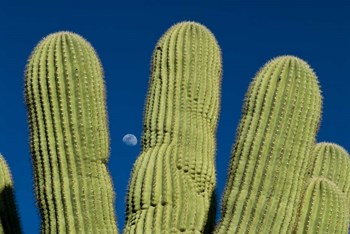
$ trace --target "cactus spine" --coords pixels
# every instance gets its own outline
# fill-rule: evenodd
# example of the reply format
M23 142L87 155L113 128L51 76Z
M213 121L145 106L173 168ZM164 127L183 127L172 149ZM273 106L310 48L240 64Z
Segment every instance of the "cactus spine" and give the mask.
M221 73L221 53L215 38L209 30L200 24L191 22L184 22L175 25L167 31L157 44L153 54L151 77L144 117L144 126L142 144L142 151L134 166L128 190L127 201L127 220L124 233L203 233L208 217L208 212L216 181L215 176L215 161L214 157L216 148L215 136L216 132L219 108Z
M106 165L109 153L109 138L102 67L96 54L90 44L78 35L68 32L58 32L50 35L42 40L33 51L26 68L25 93L29 119L32 157L34 166L36 193L42 219L41 233L116 233L117 229L113 205L114 201L114 194L111 180Z
M0 153L0 234L8 233L17 234L21 233L20 221L18 216L17 209L14 197L13 186L12 178L11 173L5 160Z
M301 193L307 167L307 160L310 155L313 146L321 112L321 97L317 79L310 67L304 61L292 56L282 56L274 59L265 65L258 73L252 82L247 93L243 114L237 134L236 142L233 149L229 171L222 204L222 218L215 233L286 233L295 221L297 203Z

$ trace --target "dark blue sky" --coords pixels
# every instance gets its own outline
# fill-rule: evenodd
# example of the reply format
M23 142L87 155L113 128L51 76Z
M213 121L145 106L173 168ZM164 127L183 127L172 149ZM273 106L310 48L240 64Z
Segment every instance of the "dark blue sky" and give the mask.
M267 1L258 3L243 1L226 1L217 1L213 4L201 1L180 1L177 5L161 4L154 0L119 4L118 1L31 1L1 0L0 8L0 151L5 157L11 168L15 184L15 191L23 228L26 233L38 233L40 224L38 211L34 197L33 176L29 146L29 135L23 93L23 77L25 64L33 48L45 35L62 30L68 30L78 33L91 42L101 59L105 72L111 141L111 152L109 166L112 175L117 196L116 205L119 227L124 225L125 196L128 180L133 165L141 146L129 147L122 143L122 137L127 133L134 133L139 139L142 131L142 117L148 83L150 60L153 49L158 39L171 25L184 20L196 21L205 25L214 33L222 49L224 71L223 76L221 111L217 136L217 168L218 192L221 196L225 181L229 157L242 107L244 95L251 80L259 68L266 62L275 56L289 54L297 56L305 60L312 66L319 78L324 97L323 116L320 130L317 137L318 141L332 141L350 149L350 16L350 1L294 1L293 5L285 1Z

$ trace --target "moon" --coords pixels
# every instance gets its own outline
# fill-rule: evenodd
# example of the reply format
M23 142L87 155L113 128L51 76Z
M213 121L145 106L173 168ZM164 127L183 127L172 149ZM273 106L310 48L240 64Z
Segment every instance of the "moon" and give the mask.
M131 146L135 146L137 143L137 139L135 135L131 134L126 134L123 138L122 140L126 145Z

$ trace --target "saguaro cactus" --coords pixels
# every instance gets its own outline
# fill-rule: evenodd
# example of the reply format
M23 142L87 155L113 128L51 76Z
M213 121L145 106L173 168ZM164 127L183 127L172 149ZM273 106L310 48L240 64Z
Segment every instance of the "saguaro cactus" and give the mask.
M106 167L109 154L109 138L105 102L105 94L102 68L98 58L90 44L78 35L68 32L58 32L50 35L42 40L34 50L27 65L26 72L25 90L30 126L31 148L35 172L36 194L42 218L42 233L116 233L117 231L113 204L114 196L111 179Z
M152 62L152 71L144 118L144 127L142 143L142 151L134 166L128 191L127 204L127 220L124 233L203 233L208 217L210 202L215 185L215 154L216 146L215 137L217 125L219 107L221 72L221 53L215 38L209 30L200 24L191 22L184 22L171 27L158 42L154 51Z
M302 190L307 167L307 160L310 156L313 147L321 113L321 97L317 79L310 67L302 60L292 56L282 56L274 59L265 65L258 73L254 79L247 93L242 120L239 126L236 142L233 149L228 178L223 198L222 213L222 218L215 233L285 233L290 230L296 216L297 206Z
M20 221L18 216L17 209L14 197L13 187L13 183L11 173L5 160L0 153L0 234L6 233L19 234L21 233Z
M236 233L346 233L349 225L350 209L350 161L348 153L341 147L330 143L315 144L321 111L322 100L316 76L306 62L293 56L280 56L267 63L257 74L247 92L243 113L233 150L222 206L222 218L214 232L219 234ZM194 22L182 22L171 27L158 42L153 54L150 81L144 116L144 128L142 140L142 151L134 166L128 188L127 200L125 234L212 233L215 216L215 158L216 144L215 137L220 106L221 64L221 52L215 37L206 27ZM33 51L26 68L25 92L29 118L31 147L34 169L36 194L42 218L42 233L117 233L116 219L114 215L114 195L111 179L106 168L109 152L109 138L102 66L92 46L78 35L68 32L58 32L50 35L42 40ZM13 198L11 176L4 160L0 157L0 233L21 233Z

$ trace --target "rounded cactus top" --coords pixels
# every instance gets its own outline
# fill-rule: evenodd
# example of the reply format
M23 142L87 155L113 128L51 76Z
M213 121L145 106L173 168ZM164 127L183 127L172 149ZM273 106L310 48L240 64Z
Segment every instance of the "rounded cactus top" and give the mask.
M184 32L184 30L192 30L191 32L191 36L194 37L198 37L198 34L203 34L216 44L218 46L218 50L219 48L217 41L214 35L206 26L201 24L197 22L191 21L184 21L175 24L167 30L165 34L160 38L159 42L160 42L166 38L167 38L173 34L181 31Z
M66 48L66 51L77 51L82 52L83 48L88 51L89 54L94 61L94 63L98 64L99 70L100 68L103 75L103 69L101 63L100 65L100 60L95 50L91 44L84 38L80 35L76 33L68 31L60 31L58 32L52 33L44 37L37 45L33 50L28 60L26 68L26 73L30 68L31 62L35 54L38 56L50 50L61 53L63 53L64 48ZM57 57L57 53L55 53L55 57Z
M274 58L265 64L257 73L247 93L247 99L251 95L255 95L259 94L253 92L254 86L259 87L271 87L267 90L272 93L281 93L275 96L277 100L285 96L287 102L291 102L304 99L305 103L302 107L313 109L316 112L312 112L315 119L320 119L322 104L322 98L318 79L312 68L311 68L307 62L295 56L289 55L282 55ZM285 91L292 89L290 95L286 95Z

